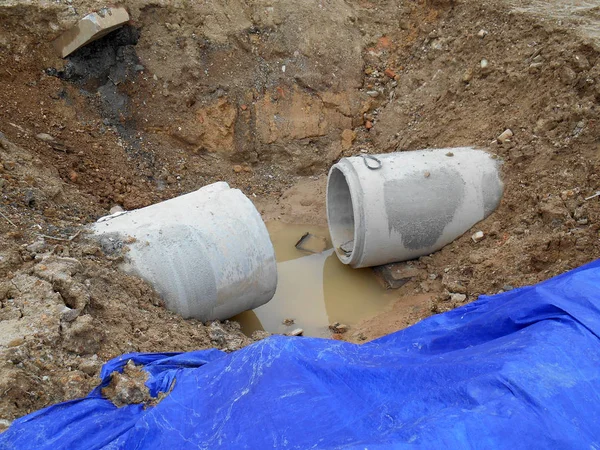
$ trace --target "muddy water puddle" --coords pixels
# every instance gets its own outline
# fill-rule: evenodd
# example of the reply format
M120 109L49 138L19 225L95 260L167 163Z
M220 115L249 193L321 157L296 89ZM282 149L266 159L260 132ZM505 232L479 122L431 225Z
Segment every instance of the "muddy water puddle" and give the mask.
M353 269L341 263L333 251L327 228L302 225L291 225L278 222L269 222L267 226L275 249L278 271L278 286L274 298L268 303L254 310L243 313L233 318L241 323L244 333L249 334L256 330L264 330L275 333L287 333L302 327L306 336L330 337L329 325L335 321L352 326L381 312L398 296L391 291L387 291L378 281L371 269ZM312 254L295 248L297 242L306 232L326 238L326 250L321 253ZM294 324L284 325L284 319L294 319Z

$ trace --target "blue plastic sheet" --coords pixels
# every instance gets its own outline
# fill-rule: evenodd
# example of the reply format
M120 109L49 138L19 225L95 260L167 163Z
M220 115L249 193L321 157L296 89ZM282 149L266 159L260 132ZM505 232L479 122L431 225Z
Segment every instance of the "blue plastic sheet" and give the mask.
M107 363L101 373L106 385L111 372L120 368L131 358L152 374L147 384L152 392L167 391L175 379L173 391L154 408L135 405L118 408L102 397L99 388L83 399L52 406L17 420L0 438L0 449L94 449L145 448L348 449L430 448L435 449L499 448L600 449L600 263L596 262L540 284L481 299L464 307L429 318L411 327L363 345L313 338L274 336L229 355L215 350L176 354L128 354Z

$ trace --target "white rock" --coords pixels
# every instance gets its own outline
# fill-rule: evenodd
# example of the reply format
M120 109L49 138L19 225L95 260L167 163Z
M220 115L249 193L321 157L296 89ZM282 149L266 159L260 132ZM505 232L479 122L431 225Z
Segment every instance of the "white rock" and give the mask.
M489 63L487 59L483 58L480 63L480 67L483 69L487 69L489 65Z
M369 95L369 96L374 98L379 96L379 92L374 90L370 91L365 92Z
M476 231L471 237L472 241L476 243L480 241L484 238L484 233L481 231Z
M112 207L109 212L110 212L111 215L114 214L122 212L124 212L124 210L120 205L116 205Z
M477 34L478 37L483 39L488 33L489 32L483 29L481 29Z
M504 132L499 135L496 139L498 142L502 144L503 143L510 140L510 139L514 134L511 129L506 129Z
M47 142L51 142L55 140L56 139L52 136L46 133L40 133L36 135L36 138L42 141Z

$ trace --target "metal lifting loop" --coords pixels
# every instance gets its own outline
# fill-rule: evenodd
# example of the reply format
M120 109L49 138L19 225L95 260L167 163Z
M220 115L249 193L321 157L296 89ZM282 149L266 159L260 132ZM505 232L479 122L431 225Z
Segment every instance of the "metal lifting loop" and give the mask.
M377 158L375 156L362 154L363 155L361 155L365 164L368 169L373 170L377 170L381 168L382 166L382 162ZM369 159L375 161L376 165L370 165L368 161Z

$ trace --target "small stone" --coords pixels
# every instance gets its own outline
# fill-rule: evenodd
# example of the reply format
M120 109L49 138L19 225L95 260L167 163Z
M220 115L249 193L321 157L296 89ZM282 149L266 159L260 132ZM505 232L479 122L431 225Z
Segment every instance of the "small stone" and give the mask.
M482 254L478 253L473 253L469 254L469 261L473 264L478 264L482 263L485 259L485 258Z
M483 39L488 33L489 32L483 29L481 29L477 34L478 37Z
M282 324L286 326L290 326L294 324L295 322L295 320L291 318L287 318L282 321Z
M465 301L466 301L467 297L465 294L455 293L450 293L450 299L452 302L461 303Z
M529 65L528 71L530 74L534 74L538 73L543 64L542 62L535 62Z
M478 243L480 241L484 238L484 234L483 231L476 231L471 237L471 238L474 243Z
M429 278L430 280L434 280L437 279L438 276L436 275L438 274L432 273L430 275L429 273Z
M488 60L484 58L480 62L480 66L482 70L486 70L489 66L489 64Z
M392 69L388 68L386 70L385 68L384 74L388 77L394 79L396 76L396 74Z
M252 171L252 168L249 166L243 166L243 168L244 172L249 173L253 172Z
M110 208L109 212L111 215L114 214L124 212L124 209L119 205L114 205L114 206Z
M499 135L496 139L498 142L498 143L502 144L510 140L510 138L514 136L514 134L511 129L507 129Z
M36 135L36 137L37 139L45 142L51 142L55 140L56 139L52 136L46 133L40 133Z
M465 294L468 292L467 291L466 287L461 284L457 282L449 282L444 284L448 291L461 294Z
M240 165L234 165L233 170L236 173L241 173L243 171L243 167Z
M373 90L371 90L366 92L370 97L375 98L379 96L380 95L379 91Z
M288 336L303 336L304 331L303 330L302 328L298 328L286 334Z
M136 66L135 64L134 70L137 72L141 72L145 70L145 67L143 65L139 64L137 64Z
M376 267L373 268L374 273L380 278L387 289L397 289L413 279L417 279L421 274L421 270L405 262L401 262L399 263L394 263Z
M26 340L22 337L18 337L18 338L13 339L6 344L7 347L9 348L16 347L22 345L25 341Z
M427 171L424 173L424 177L427 178L429 178L431 174L429 174L431 173Z
M448 157L453 157L454 155L454 153L453 152L449 152L444 155Z
M462 80L464 83L468 83L472 80L473 76L473 71L470 67L469 69L467 69L463 75Z
M240 107L242 111L246 111L248 108L249 107L245 104L242 104Z
M77 182L78 178L78 174L75 171L71 170L69 174L69 177L70 181L74 183Z
M365 124L365 128L369 130L370 129L373 127L373 123L371 121L367 120Z
M513 290L515 288L511 285L507 284L503 286L502 289L506 292Z
M347 325L339 323L340 322L335 322L331 324L330 323L329 328L333 333L338 334L342 334L347 332L349 328Z

